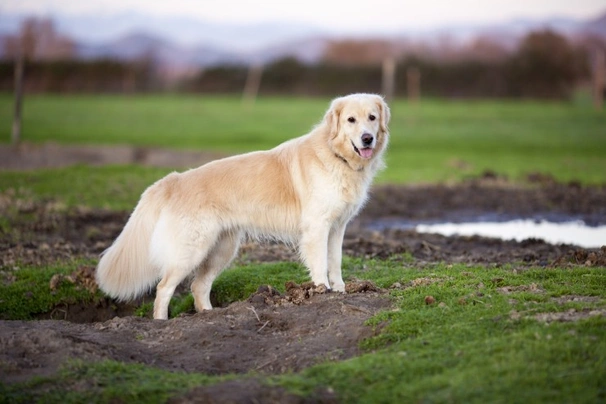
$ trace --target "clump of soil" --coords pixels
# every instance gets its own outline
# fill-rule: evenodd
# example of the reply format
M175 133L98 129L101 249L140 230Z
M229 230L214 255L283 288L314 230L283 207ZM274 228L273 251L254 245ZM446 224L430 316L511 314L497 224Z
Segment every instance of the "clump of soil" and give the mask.
M296 305L307 304L314 295L322 295L330 291L323 285L315 286L313 282L305 282L300 285L289 280L285 285L286 292L282 294L274 288L269 285L264 285L260 286L256 293L247 300L251 303L264 303L270 305L278 305L291 303ZM370 281L354 281L346 283L345 292L349 294L354 293L371 293L369 292L379 293L384 292Z
M554 261L553 266L568 266L573 265L596 266L606 267L606 246L602 246L600 249L590 250L579 249L571 250Z
M57 274L53 275L49 283L49 287L51 291L56 291L59 286L64 282L68 282L75 285L78 289L82 288L87 290L92 294L96 293L98 289L95 279L95 268L91 266L82 265L70 274L69 275Z

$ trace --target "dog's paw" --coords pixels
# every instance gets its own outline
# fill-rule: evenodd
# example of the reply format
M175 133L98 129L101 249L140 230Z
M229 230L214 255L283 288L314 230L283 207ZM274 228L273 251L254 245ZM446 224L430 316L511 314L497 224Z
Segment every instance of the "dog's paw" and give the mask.
M334 282L332 285L332 291L337 292L344 293L345 291L345 283L341 281L342 282Z

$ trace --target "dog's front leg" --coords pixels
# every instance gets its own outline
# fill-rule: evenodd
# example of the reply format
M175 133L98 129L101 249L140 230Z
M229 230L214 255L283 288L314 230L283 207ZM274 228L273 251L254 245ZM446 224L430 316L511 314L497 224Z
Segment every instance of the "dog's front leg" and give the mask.
M300 247L300 253L305 264L309 269L311 278L316 286L323 285L330 289L327 266L328 262L328 248L329 226L325 224L320 225L316 223L304 227L304 230L301 238Z
M328 243L328 275L331 286L334 291L341 292L345 292L345 285L342 278L341 266L342 260L342 247L345 230L345 223L336 228L332 228L329 234Z

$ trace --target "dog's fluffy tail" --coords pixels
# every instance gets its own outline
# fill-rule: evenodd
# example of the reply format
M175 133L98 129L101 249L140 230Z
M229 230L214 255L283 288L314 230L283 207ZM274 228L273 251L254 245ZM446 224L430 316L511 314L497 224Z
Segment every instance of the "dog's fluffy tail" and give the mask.
M161 211L161 202L158 198L159 184L155 184L144 192L139 202L121 233L111 246L102 253L96 272L96 281L100 288L109 295L122 301L134 299L154 286L160 276L159 268L153 265L150 259L150 244L153 232Z

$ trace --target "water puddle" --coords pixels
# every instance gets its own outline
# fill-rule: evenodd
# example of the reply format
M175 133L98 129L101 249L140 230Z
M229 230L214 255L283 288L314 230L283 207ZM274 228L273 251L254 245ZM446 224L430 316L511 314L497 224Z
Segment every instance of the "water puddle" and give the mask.
M585 248L597 248L606 245L606 225L588 225L584 220L576 220L552 221L541 218L494 219L496 217L475 217L477 218L458 221L451 221L423 223L398 220L375 222L371 227L378 230L390 228L414 230L420 233L433 233L448 236L477 236L519 241L532 238L539 239L551 244L570 244Z
M476 235L480 236L520 241L531 238L541 239L550 244L571 244L586 248L598 248L606 244L606 226L589 227L582 221L555 223L545 221L537 222L533 220L523 219L505 222L454 223L428 224L420 224L415 227L416 231L422 233L435 233L450 236L454 235L469 236Z

